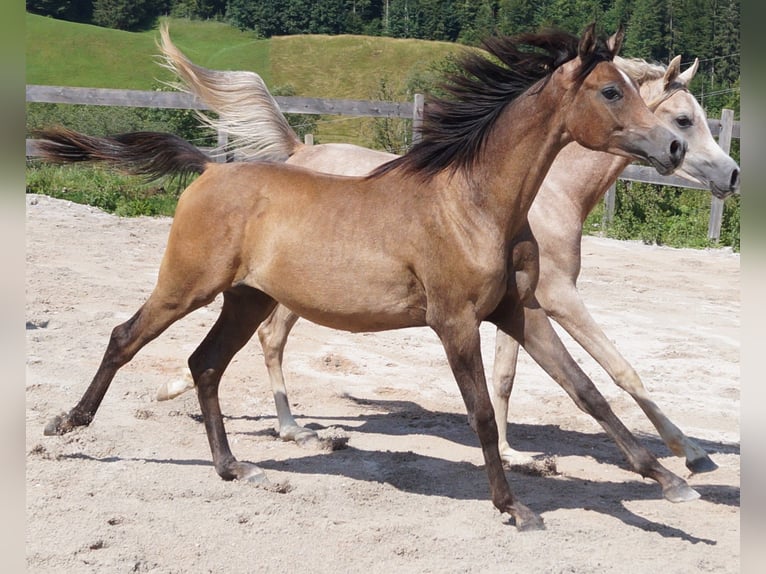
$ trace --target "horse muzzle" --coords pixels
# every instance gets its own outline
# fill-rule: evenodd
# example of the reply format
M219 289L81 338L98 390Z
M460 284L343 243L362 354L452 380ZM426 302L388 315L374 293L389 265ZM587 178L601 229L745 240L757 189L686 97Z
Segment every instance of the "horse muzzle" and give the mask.
M681 166L685 157L687 149L687 144L685 140L678 138L674 138L664 147L666 148L658 153L648 155L647 159L660 175L670 175Z

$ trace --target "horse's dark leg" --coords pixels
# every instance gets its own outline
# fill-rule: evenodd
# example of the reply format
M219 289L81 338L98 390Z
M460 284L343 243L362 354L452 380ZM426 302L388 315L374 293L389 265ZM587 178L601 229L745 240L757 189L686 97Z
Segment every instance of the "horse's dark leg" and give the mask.
M44 430L44 435L60 435L69 432L78 426L89 425L101 403L117 371L132 359L141 348L158 336L171 324L194 309L207 302L206 300L190 299L187 303L170 305L157 288L147 301L129 320L113 329L107 348L99 367L92 381L76 406L67 413L56 416L48 422Z
M535 530L544 528L542 518L513 497L505 475L498 447L498 432L493 409L487 387L482 360L478 324L470 319L464 321L456 320L454 313L444 323L432 326L439 336L447 355L449 363L462 395L472 427L479 437L488 475L492 500L497 509L514 517L518 530Z
M279 305L261 325L257 332L264 354L264 359L268 372L278 417L278 431L281 439L287 441L294 441L302 446L318 446L320 442L317 433L310 429L300 426L292 415L287 395L282 367L283 353L289 334L299 317L287 308Z
M258 482L266 482L264 472L253 464L237 461L230 450L223 421L218 395L218 390L222 374L235 354L243 347L252 336L258 326L272 311L277 302L262 292L249 287L236 287L224 292L224 300L220 316L205 338L189 359L188 363L197 389L198 397L216 471L224 480L243 479Z
M632 468L642 476L654 479L661 485L665 498L674 502L693 500L700 496L685 481L661 465L654 455L637 440L616 416L603 396L566 350L542 308L533 304L524 306L507 298L489 319L519 341L532 358L568 393L580 409L592 416L615 442L627 458Z

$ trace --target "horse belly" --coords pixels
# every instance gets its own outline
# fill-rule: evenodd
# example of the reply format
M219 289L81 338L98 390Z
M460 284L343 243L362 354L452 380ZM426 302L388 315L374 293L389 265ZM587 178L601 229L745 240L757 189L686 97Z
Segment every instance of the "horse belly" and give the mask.
M425 296L419 283L413 274L401 265L372 265L359 261L339 265L318 255L316 258L291 258L275 257L266 265L261 265L252 278L253 284L299 315L315 323L329 327L354 332L377 331L425 325Z

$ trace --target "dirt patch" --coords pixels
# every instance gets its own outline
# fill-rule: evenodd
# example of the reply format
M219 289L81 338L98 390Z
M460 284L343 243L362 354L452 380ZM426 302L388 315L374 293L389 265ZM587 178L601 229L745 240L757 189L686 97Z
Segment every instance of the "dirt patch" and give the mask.
M520 533L490 504L482 457L437 338L426 328L366 335L341 333L299 321L287 346L284 365L292 404L299 421L338 442L338 448L313 451L280 440L274 431L275 412L257 338L236 357L223 380L221 399L232 449L239 458L259 463L275 486L267 488L220 480L215 473L194 392L166 402L155 402L159 384L182 373L186 359L216 319L219 301L172 326L119 372L91 426L61 437L42 436L48 418L75 405L96 370L112 328L132 315L152 289L171 221L164 218L119 219L92 208L39 196L27 196L26 556L29 572L158 573L223 572L401 572L668 573L739 573L740 461L739 436L740 258L725 250L682 250L585 237L581 291L598 321L633 365L668 416L709 451L720 468L712 473L689 476L682 460L672 457L636 405L564 334L562 338L622 419L669 466L703 495L699 501L675 505L662 499L659 486L630 472L616 447L523 352L512 402L509 435L515 448L539 455L541 470L533 475L507 471L514 493L545 518L546 532ZM494 333L488 325L482 328L485 363L491 373Z

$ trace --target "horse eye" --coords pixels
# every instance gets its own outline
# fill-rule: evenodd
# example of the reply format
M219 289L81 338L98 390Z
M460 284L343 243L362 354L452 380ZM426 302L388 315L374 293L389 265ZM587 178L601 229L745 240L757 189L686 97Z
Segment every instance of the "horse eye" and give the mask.
M689 117L685 116L680 116L675 120L677 125L682 128L687 128L693 125L692 121Z
M620 91L616 87L612 86L609 86L602 89L602 94L607 100L612 101L619 99L622 95Z

